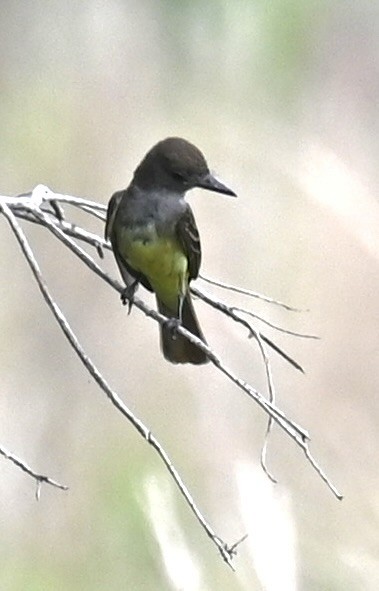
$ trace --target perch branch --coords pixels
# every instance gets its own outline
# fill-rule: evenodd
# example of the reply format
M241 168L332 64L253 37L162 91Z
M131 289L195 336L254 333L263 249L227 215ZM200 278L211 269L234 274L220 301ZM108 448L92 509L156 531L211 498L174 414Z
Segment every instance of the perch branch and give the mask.
M140 434L156 451L173 478L184 498L208 536L215 544L225 562L234 570L232 559L235 553L236 543L230 547L215 533L198 508L182 479L166 452L152 432L136 417L117 394L113 391L94 364L85 352L59 307L53 299L44 280L32 250L24 234L8 206L0 204L1 208L11 227L18 241L24 255L31 269L35 279L46 302L70 344L86 368L114 406L127 418ZM39 482L44 481L53 484L51 480L44 477L32 474ZM19 461L19 466L25 469L25 465ZM63 488L60 484L54 483L54 485ZM31 473L30 469L26 472Z
M0 210L8 221L21 247L45 300L67 338L82 362L112 403L132 424L143 437L156 451L173 478L185 500L208 535L216 545L224 560L231 566L232 557L238 544L229 546L217 536L199 510L182 479L165 451L151 432L128 408L120 398L110 387L83 349L60 309L51 296L26 237L16 219L17 217L33 223L39 224L46 228L77 256L95 273L121 294L124 289L122 285L107 275L95 261L73 238L94 247L101 257L104 249L110 249L110 245L101 237L65 220L64 212L60 203L71 205L103 221L105 216L106 207L101 204L72 196L54 193L44 186L40 184L30 193L16 197L0 197ZM270 363L266 350L267 345L299 370L303 371L302 367L270 339L254 328L241 314L256 316L246 309L228 305L193 286L191 290L195 295L248 330L248 336L256 338L265 367L268 390L268 399L229 369L210 347L179 325L178 331L204 351L212 363L232 382L259 405L268 416L268 422L265 440L261 456L261 464L267 475L275 482L266 465L267 438L274 422L289 435L302 450L313 468L337 498L342 499L341 495L311 454L309 448L309 436L306 430L291 420L275 404L275 392ZM221 288L276 304L288 310L298 311L297 309L257 293L207 278L202 276L203 280ZM148 317L161 324L165 323L167 318L146 305L143 300L134 297L133 304ZM39 481L54 483L45 477L39 477ZM315 338L310 335L296 335L311 338Z

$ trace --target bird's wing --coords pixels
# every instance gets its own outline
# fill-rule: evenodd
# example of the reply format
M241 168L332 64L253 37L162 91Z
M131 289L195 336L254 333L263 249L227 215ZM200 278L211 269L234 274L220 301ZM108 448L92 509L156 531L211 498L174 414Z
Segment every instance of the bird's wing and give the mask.
M189 275L190 279L194 279L198 276L201 260L201 248L200 239L194 216L190 207L188 206L177 222L176 227L177 238L182 246L185 254L187 256L188 262Z
M126 286L129 287L136 282L141 283L144 287L150 291L154 291L153 290L147 278L140 273L137 273L125 260L121 254L118 244L117 237L117 232L115 231L114 224L120 202L126 193L124 189L113 194L109 202L107 210L107 215L105 229L105 238L111 241L113 252L122 277Z
M107 212L105 228L105 239L110 240L112 235L113 225L118 206L122 198L124 191L119 191L114 193L111 198L108 205Z

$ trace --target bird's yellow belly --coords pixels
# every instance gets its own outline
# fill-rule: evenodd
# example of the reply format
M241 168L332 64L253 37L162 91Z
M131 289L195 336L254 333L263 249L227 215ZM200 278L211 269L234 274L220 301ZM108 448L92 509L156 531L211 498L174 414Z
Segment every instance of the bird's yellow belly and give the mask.
M124 247L120 249L122 255L128 263L134 270L143 274L149 281L154 291L165 304L172 309L176 309L178 304L178 297L186 293L188 282L188 262L180 244L174 239L163 237L159 237L155 235L147 239L140 239L135 236L121 241Z

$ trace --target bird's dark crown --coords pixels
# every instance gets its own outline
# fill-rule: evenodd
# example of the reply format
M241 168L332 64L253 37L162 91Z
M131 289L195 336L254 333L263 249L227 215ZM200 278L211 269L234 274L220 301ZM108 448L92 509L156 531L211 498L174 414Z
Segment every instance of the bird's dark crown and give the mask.
M209 174L209 170L205 159L201 151L195 146L186 140L178 137L170 137L157 143L146 155L134 173L134 182L142 188L155 187L184 192L189 189L196 186L199 180Z

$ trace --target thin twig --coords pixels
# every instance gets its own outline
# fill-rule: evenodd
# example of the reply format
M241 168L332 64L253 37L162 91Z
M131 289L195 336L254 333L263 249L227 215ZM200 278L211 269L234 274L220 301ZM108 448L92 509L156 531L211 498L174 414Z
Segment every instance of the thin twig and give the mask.
M75 224L65 221L60 221L49 216L50 223L56 226L65 234L72 237L89 244L96 248L100 247L109 250L111 249L110 244L103 238L96 234L87 231ZM37 216L36 214L36 210L32 211L28 211L17 209L14 213L16 217L41 226L46 224L38 214L41 212L48 213L43 210L37 210Z
M243 288L217 280L212 279L200 273L199 278L200 279L210 284L226 290L230 291L251 297L276 305L285 309L289 311L298 312L302 312L305 311L291 306L287 304L275 299L251 290Z
M301 427L294 422L289 420L282 411L272 404L250 385L245 382L233 373L230 369L226 367L212 350L200 340L182 327L178 327L178 331L203 350L208 356L211 361L232 381L250 397L254 399L268 415L284 429L291 438L302 448L311 464L337 498L341 499L342 495L338 491L311 455L306 442L309 437L308 433ZM87 264L90 268L121 293L123 292L123 287L112 279L95 263L91 257L72 240L66 236L58 227L51 223L49 217L42 211L36 212L46 224L48 228ZM144 312L145 315L152 318L162 324L166 322L166 318L162 315L148 307L143 301L135 297L132 303L137 307ZM250 331L254 333L254 329L247 323ZM263 335L259 335L263 340ZM194 293L198 294L197 289Z
M226 367L212 350L200 340L181 326L178 326L177 331L202 348L214 364L222 370L237 385L246 384L242 387L249 396L253 397L264 410L269 414L274 414L284 429L296 434L300 437L306 439L310 437L305 430L288 419L279 409L272 405L259 393L236 376ZM51 223L48 217L44 212L38 211L35 213L46 225L49 230L55 235L89 267L93 271L101 277L121 294L124 292L124 287L120 284L109 277L97 263L82 249L71 239L64 234L56 225ZM140 309L144 314L162 324L167 321L166 317L147 306L142 300L134 296L133 301L133 305ZM250 325L249 326L250 330L254 332Z
M275 404L275 391L271 368L270 361L259 333L255 333L254 335L257 341L265 367L267 381L269 393L269 400L271 404ZM273 420L271 416L269 416L266 429L263 446L261 452L260 462L263 470L271 481L275 484L277 483L277 480L269 470L266 463L267 449L269 436L273 425Z
M243 543L248 537L248 534L246 534L243 536L229 548L229 552L233 555L237 554L237 547Z
M253 330L250 323L234 312L232 308L219 300L191 285L191 292L198 297L236 322L241 324L247 328L251 334L258 331ZM300 364L285 352L269 338L259 332L260 337L266 344L298 370L304 373L304 370Z
M230 306L230 310L234 312L239 312L243 314L247 315L261 322L277 331L282 333L300 338L307 339L319 340L320 337L316 335L312 335L289 330L279 326L271 322L259 315L245 308L240 307L232 305L234 306Z
M306 431L294 422L289 420L282 412L268 401L248 384L233 374L205 344L179 326L179 331L203 349L208 356L219 369L226 375L240 388L251 397L304 449L304 444L309 437ZM86 263L90 268L121 293L123 287L112 279L81 249L77 246L75 242L67 238L64 233L58 227L54 227L49 217L39 210L37 215L42 216L41 222L47 225L52 232L58 237ZM165 317L146 306L142 301L135 298L134 304L146 315L161 323L165 322ZM191 290L199 297L219 309L224 308L224 312L232 316L226 306L195 288ZM259 332L261 338L271 347L299 369L303 369L285 353L274 343ZM321 470L310 454L309 449L305 455L319 474L321 475ZM338 498L342 497L326 477L323 479ZM244 320L236 316L235 320L245 325L251 330L251 326ZM70 202L71 197L63 196L66 201ZM84 201L73 197L73 200L83 203ZM31 208L33 204L29 204Z
M4 457L9 460L23 471L36 480L37 487L36 492L36 497L38 501L40 497L40 487L42 483L45 483L56 488L63 490L68 490L68 486L60 484L56 481L45 475L40 474L36 472L24 461L19 458L11 452L7 450L2 446L0 446L0 454Z
M107 396L113 405L124 415L151 446L155 449L173 478L184 498L209 537L216 545L225 562L233 569L232 560L233 553L229 551L227 545L214 531L201 513L178 472L164 449L152 433L130 410L116 393L112 390L99 371L85 352L60 309L53 299L42 276L40 269L25 235L21 229L8 206L0 204L1 208L15 235L31 269L43 296L64 334L86 368Z
M104 212L96 210L89 206L78 206L81 210L89 214L103 222L105 222L106 218L106 214Z
M110 388L80 345L59 308L51 297L26 238L18 224L14 216L43 225L70 249L93 271L120 293L124 290L123 286L108 276L103 270L72 238L83 241L95 247L100 256L104 248L109 249L110 245L102 238L64 220L64 213L58 202L73 205L103 220L106 207L100 204L68 195L56 194L40 184L32 193L14 198L8 197L0 198L0 208L8 220L22 248L46 301L69 341L88 370L117 409L128 418L139 432L157 452L175 481L181 493L201 525L217 547L226 562L231 566L231 560L237 544L229 547L215 533L205 520L168 456L157 440L138 418L134 416L118 396ZM300 365L272 341L251 326L238 312L255 316L249 311L228 306L192 286L192 292L209 304L248 329L249 335L256 338L265 364L269 395L269 400L232 372L210 348L181 326L178 331L204 351L213 364L232 382L259 405L269 417L266 435L261 457L262 466L268 476L273 479L266 466L267 437L274 421L288 434L303 451L311 465L337 498L343 498L310 453L308 441L309 437L307 431L289 419L275 404L275 393L270 364L264 344L269 346L298 369L303 371ZM203 277L204 281L235 292L276 304L288 310L300 311L283 303L254 292ZM135 297L133 304L147 316L162 324L166 322L166 318L146 305L143 301ZM45 202L55 208L55 216L44 208Z

